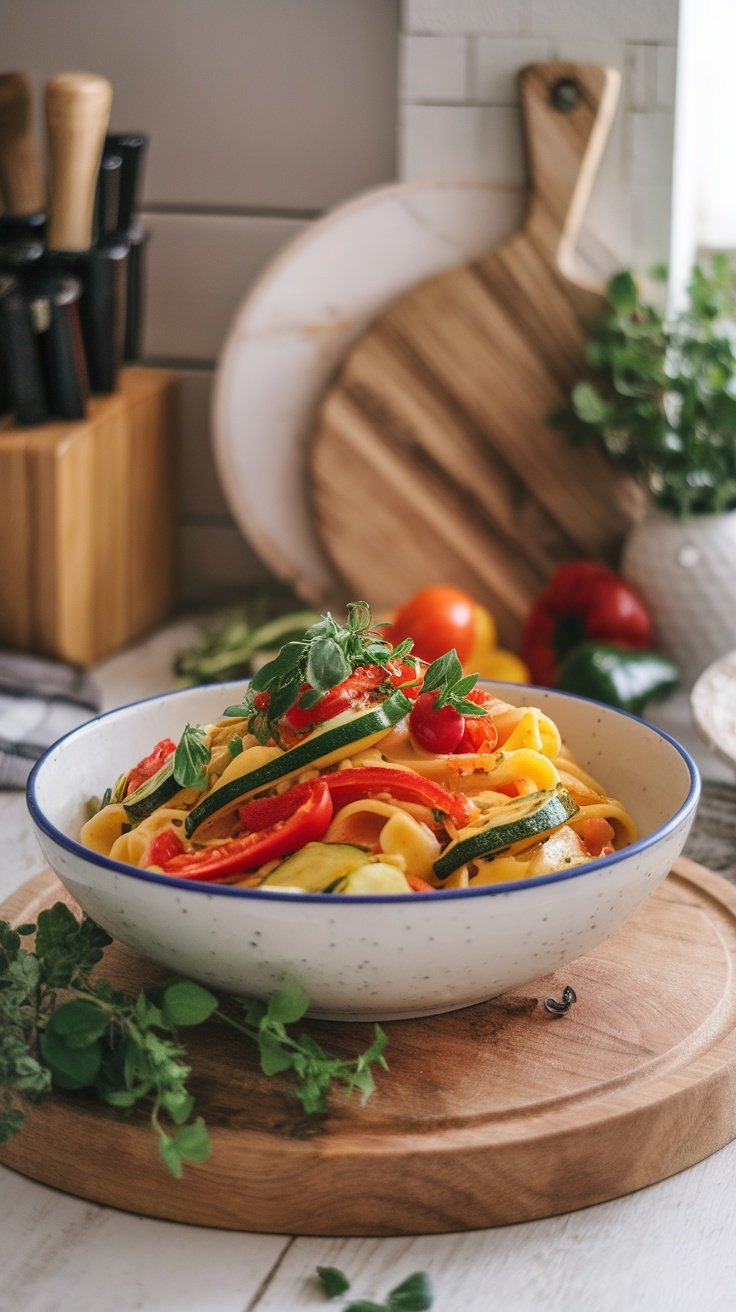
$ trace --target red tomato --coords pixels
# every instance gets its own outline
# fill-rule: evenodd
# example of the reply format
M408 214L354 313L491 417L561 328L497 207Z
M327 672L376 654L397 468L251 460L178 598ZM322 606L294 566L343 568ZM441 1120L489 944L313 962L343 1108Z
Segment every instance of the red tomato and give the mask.
M140 860L140 866L144 868L155 866L163 868L167 862L184 852L184 848L181 838L173 829L165 829L153 837Z
M185 852L170 859L162 867L166 873L186 879L212 881L257 868L269 861L290 854L307 843L320 839L327 829L333 814L332 798L324 779L317 779L291 790L274 800L278 801L282 818L268 828L246 833L215 847ZM247 803L240 810L247 811Z
M494 751L498 742L498 731L490 712L492 704L497 700L481 689L476 688L467 693L468 699L486 710L486 714L478 717L468 716L465 720L465 730L457 750L461 753L488 753Z
M134 792L143 783L157 773L171 754L176 751L176 744L171 740L167 738L158 742L150 754L139 762L129 773L126 784L125 796L127 796Z
M412 737L418 745L425 750L442 754L454 753L463 737L467 723L463 715L449 705L435 710L434 704L439 694L438 690L431 690L419 696L409 715L409 728Z
M430 663L454 647L462 664L468 659L474 645L476 625L476 603L468 594L453 586L433 586L418 592L399 608L387 633L394 646L408 636L414 639L413 654Z

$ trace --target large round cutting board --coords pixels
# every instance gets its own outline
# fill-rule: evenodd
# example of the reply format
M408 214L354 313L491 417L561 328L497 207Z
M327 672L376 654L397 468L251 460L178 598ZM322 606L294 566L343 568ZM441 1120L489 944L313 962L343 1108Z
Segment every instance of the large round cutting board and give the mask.
M159 1160L146 1109L119 1116L87 1095L55 1093L30 1111L23 1131L0 1147L0 1162L52 1186L137 1213L222 1228L299 1234L378 1235L457 1231L533 1219L585 1207L642 1188L692 1165L736 1137L736 889L703 868L681 859L663 884L617 933L591 953L517 993L446 1015L386 1024L389 1071L378 1073L376 1092L367 1104L333 1093L326 1116L306 1117L284 1076L267 1078L260 1072L254 1048L212 1022L186 1033L196 1107L211 1127L212 1159L174 1180ZM34 920L43 907L66 895L50 871L19 890L0 910L16 923ZM104 955L103 974L119 987L139 989L161 977L156 968L116 944ZM356 1056L372 1040L372 1025L314 1022L305 1026L325 1048L342 1057ZM555 1018L543 1006L548 995L558 1000L569 984L579 999L565 1016Z
M524 222L510 240L457 267L433 276L394 301L351 348L320 407L309 457L314 507L322 542L350 592L387 609L429 583L461 586L492 609L505 645L514 644L529 606L557 564L579 556L615 563L624 537L643 509L642 494L592 442L576 448L549 424L552 416L570 405L570 390L588 371L585 348L593 321L608 310L602 290L582 283L571 267L584 210L615 109L619 74L596 65L550 62L529 65L519 75L531 197Z

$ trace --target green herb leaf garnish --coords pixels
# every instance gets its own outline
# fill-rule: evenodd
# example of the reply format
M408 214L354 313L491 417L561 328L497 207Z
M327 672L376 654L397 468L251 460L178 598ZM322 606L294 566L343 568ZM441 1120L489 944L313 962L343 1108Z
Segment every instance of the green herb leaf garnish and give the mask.
M474 688L479 674L464 674L462 665L454 648L433 662L426 670L423 681L423 692L438 690L438 695L433 706L437 710L448 705L466 717L480 717L488 713L484 707L468 699L467 694Z
M250 731L262 742L279 741L278 721L293 705L309 711L325 694L349 677L357 667L366 665L385 666L391 661L405 659L412 647L412 640L405 640L395 649L380 634L381 625L374 625L370 608L365 601L348 603L346 623L340 625L329 612L307 628L301 638L284 644L275 658L265 664L254 674L242 703L225 709L224 715L247 718Z
M205 731L202 726L187 724L175 751L173 771L174 779L184 788L204 789L207 784L207 773L206 768L211 758L211 752L205 741Z

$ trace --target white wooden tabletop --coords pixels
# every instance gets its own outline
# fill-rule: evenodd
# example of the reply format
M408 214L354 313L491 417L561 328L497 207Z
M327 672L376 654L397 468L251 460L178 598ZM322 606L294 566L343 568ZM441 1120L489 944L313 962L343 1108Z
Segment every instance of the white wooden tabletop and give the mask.
M233 1233L162 1222L114 1211L56 1192L0 1167L0 1312L291 1312L344 1305L339 1299L327 1304L313 1276L317 1265L340 1267L351 1280L353 1297L381 1301L390 1288L418 1269L428 1272L434 1284L436 1312L655 1312L734 1312L736 1304L736 1142L695 1167L636 1194L573 1214L491 1230L437 1236L382 1239L300 1238ZM170 687L171 653L193 633L191 622L181 622L108 661L96 671L105 709ZM44 867L20 791L0 793L0 900ZM658 720L694 749L705 777L730 782L729 772L694 741L684 701L672 703Z

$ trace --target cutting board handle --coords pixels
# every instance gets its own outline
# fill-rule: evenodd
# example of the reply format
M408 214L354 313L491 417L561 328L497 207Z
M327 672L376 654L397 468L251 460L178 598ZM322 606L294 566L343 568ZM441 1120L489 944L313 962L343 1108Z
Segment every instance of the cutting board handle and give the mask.
M525 225L526 233L557 268L566 271L572 262L583 217L617 105L621 80L618 70L597 65L550 61L531 64L520 71L519 79L530 183L530 204Z

